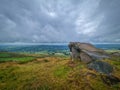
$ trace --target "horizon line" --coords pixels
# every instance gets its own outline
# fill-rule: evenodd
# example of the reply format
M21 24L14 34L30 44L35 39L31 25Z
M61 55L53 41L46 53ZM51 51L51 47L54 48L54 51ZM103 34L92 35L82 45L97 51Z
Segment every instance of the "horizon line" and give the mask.
M70 43L68 42L45 42L33 43L19 42L13 42L15 43L8 42L10 43L4 42L6 43L0 43L0 45L66 45ZM91 44L120 44L120 43L95 43L91 42ZM84 43L86 42L81 42Z

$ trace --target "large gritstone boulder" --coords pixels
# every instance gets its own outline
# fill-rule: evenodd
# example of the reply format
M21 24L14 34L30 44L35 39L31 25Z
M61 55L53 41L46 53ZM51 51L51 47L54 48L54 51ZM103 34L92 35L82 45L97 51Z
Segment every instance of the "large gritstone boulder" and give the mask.
M71 56L72 60L80 60L85 63L89 63L95 60L100 60L105 58L109 58L109 57L105 51L97 48L92 45L93 44L86 43L74 42L70 42L68 46L69 46Z

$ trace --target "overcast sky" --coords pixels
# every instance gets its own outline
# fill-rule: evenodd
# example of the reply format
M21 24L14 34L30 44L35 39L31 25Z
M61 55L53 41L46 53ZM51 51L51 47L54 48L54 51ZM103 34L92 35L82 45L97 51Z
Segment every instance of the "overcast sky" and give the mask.
M0 43L11 42L22 42L29 43L50 42L63 42L76 41L84 42L105 43L120 43L120 0L0 0Z

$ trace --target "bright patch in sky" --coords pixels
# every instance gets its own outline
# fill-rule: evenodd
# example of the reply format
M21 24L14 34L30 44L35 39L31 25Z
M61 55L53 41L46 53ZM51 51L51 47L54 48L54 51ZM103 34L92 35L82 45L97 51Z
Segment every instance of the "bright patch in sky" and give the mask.
M49 15L52 17L56 17L57 16L55 12L49 12Z

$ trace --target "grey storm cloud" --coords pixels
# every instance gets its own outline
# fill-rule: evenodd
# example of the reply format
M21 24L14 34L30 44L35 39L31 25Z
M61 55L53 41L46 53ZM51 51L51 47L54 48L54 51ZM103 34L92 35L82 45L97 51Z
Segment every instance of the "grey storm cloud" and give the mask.
M0 0L0 41L1 43L8 42L29 42L33 43L46 42L60 42L79 41L85 42L104 43L120 43L120 1L118 0Z

